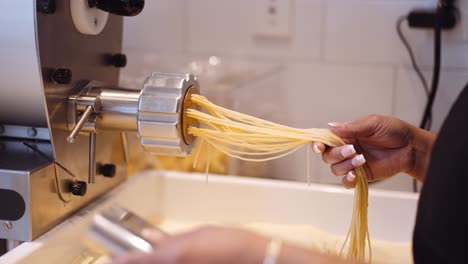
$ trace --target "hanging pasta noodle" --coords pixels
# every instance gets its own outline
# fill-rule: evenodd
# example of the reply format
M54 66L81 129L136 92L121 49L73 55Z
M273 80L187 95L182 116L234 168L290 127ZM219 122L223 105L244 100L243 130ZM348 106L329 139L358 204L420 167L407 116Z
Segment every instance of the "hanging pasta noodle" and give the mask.
M196 119L203 127L188 127L188 133L201 139L202 143L207 143L212 147L232 157L247 161L261 162L280 158L293 153L303 146L310 147L311 142L320 142L332 147L342 146L346 143L340 138L327 129L302 129L292 128L243 114L215 105L201 95L193 94L190 101L203 108L207 113L202 112L195 109L188 109L186 113L188 118ZM372 256L367 219L368 195L368 185L365 170L361 167L356 169L357 180L355 190L354 203L351 223L348 234L341 250L340 256L348 244L347 258L363 261L366 255L366 247L368 251L369 262Z

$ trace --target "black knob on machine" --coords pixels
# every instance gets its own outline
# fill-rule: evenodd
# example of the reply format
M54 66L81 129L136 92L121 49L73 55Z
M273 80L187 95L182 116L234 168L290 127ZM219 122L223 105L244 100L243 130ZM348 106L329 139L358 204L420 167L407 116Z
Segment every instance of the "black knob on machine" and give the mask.
M55 0L37 0L36 3L36 11L44 14L52 14L54 13L56 9L56 5Z
M104 11L114 14L124 16L134 16L139 14L143 10L145 1L143 0L88 0L88 7L92 8L96 7Z
M125 54L113 54L111 58L111 64L115 67L120 68L125 67L127 63L127 59Z
M68 84L71 82L72 78L72 72L70 69L64 68L60 68L52 71L52 76L51 76L53 81L59 84Z
M98 173L101 174L106 177L114 177L116 173L116 165L112 164L104 164L102 165L98 165Z
M71 193L76 196L83 196L86 194L87 188L87 183L83 181L72 181L69 186L70 190Z

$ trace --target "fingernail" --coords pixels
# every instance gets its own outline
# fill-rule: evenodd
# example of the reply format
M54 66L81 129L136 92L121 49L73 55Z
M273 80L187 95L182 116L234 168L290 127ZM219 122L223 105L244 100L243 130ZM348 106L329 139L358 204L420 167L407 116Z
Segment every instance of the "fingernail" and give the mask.
M318 154L322 153L322 152L318 147L318 145L314 144L313 144L312 148L314 152Z
M341 152L342 156L346 158L351 156L356 153L356 151L353 145L349 144L351 145L345 145L341 150Z
M361 154L353 158L351 162L354 167L358 167L363 165L366 161L363 155Z
M348 182L354 182L356 180L356 176L354 172L353 171L349 171L346 176Z
M342 126L342 124L337 122L331 122L327 124L332 127L337 127Z
M144 229L141 231L141 235L146 238L147 238L147 239L152 237L153 233L154 232L150 229Z
M149 228L144 228L146 229L141 230L141 234L144 238L149 239L154 241L158 240L157 241L161 240L164 236L162 232L158 230Z

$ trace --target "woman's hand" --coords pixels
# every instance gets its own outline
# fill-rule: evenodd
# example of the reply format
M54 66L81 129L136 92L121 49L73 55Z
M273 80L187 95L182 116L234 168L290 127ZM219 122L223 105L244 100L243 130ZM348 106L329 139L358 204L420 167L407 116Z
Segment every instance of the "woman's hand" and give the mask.
M233 228L215 227L203 227L194 231L174 236L168 236L157 230L153 230L144 235L156 245L155 250L150 253L139 253L124 255L114 260L113 264L228 264L258 264L263 263L268 246L271 239L251 232ZM357 264L352 261L347 261L331 254L323 254L287 243L283 243L276 261L277 264L306 264L310 263L335 264Z
M423 130L396 118L376 115L371 115L346 124L329 123L331 131L345 140L348 145L331 148L326 148L322 143L313 143L313 149L315 153L323 153L322 158L326 163L331 165L331 169L332 173L338 176L344 176L341 181L345 187L350 188L355 187L356 179L354 169L361 166L365 169L369 181L374 181L390 177L400 172L404 172L422 181L424 178L427 166L429 161L432 145L435 139L435 135L427 131Z
M116 264L213 264L236 264L241 263L250 264L255 264L262 263L266 247L269 240L262 236L250 232L237 229L218 227L203 227L194 231L173 236L164 236L156 230L146 235L156 245L156 249L152 253L146 254L141 253L126 255L116 259L113 263Z

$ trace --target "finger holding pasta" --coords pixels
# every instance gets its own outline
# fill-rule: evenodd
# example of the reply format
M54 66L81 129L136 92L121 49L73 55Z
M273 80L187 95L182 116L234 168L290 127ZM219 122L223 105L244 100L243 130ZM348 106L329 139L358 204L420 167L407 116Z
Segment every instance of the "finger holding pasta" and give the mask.
M353 145L349 144L346 145L337 147L333 147L328 149L323 153L322 158L325 163L330 164L335 164L343 161L356 155L356 151Z
M313 142L312 147L312 151L313 149L314 153L319 154L323 153L326 149L326 147L323 143L319 142Z
M303 147L307 147L308 179L310 183L310 150L319 153L323 152L324 159L330 164L339 163L345 160L352 165L349 170L357 168L343 178L343 185L348 188L355 188L355 193L352 218L348 235L343 245L342 253L347 245L347 257L354 260L364 261L366 256L371 259L371 249L367 223L368 183L366 173L362 166L366 159L361 155L357 155L353 145L348 145L339 137L328 129L301 129L285 126L227 109L214 104L201 95L193 94L190 102L206 110L203 112L190 108L186 112L187 117L198 121L202 127L188 127L188 133L198 138L211 147L215 148L229 156L243 160L255 162L262 162L280 158L291 154Z
M356 184L356 173L352 170L347 173L346 174L346 175L342 177L342 183L345 188L350 189L354 188Z

